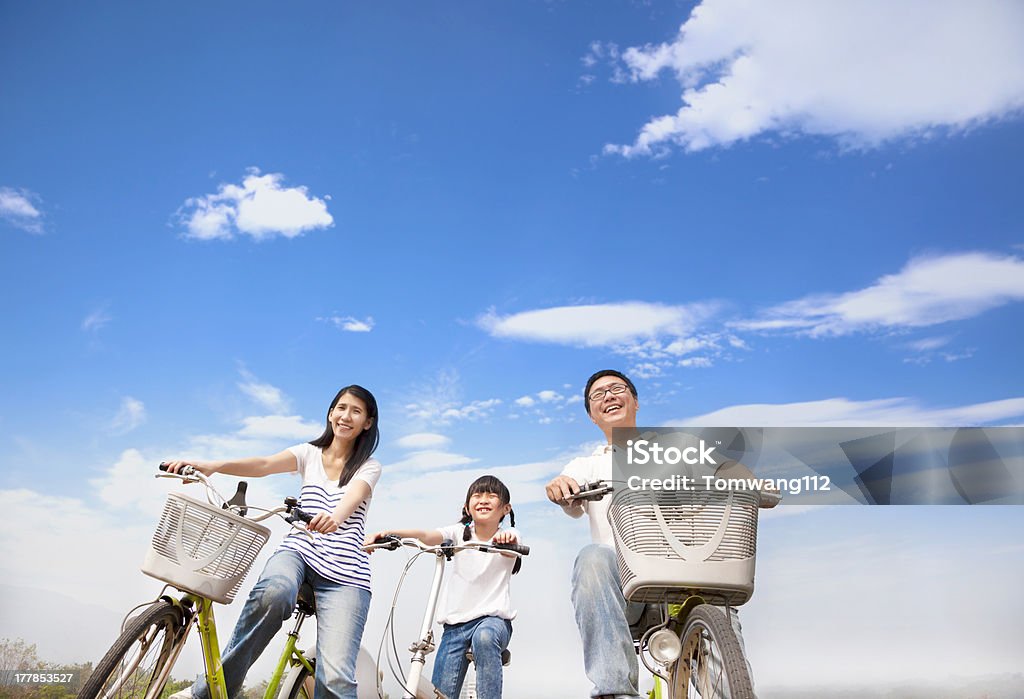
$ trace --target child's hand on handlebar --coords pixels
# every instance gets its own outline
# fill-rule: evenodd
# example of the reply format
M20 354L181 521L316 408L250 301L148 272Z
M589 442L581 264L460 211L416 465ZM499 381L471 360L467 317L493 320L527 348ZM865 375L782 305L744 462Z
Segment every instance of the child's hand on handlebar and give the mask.
M495 544L503 544L518 543L518 537L514 531L507 530L503 530L496 533L492 540Z
M307 525L307 530L313 532L324 534L329 534L334 532L339 528L340 524L331 514L321 512L314 516L312 520Z
M367 535L364 540L363 545L365 551L370 545L382 543L386 537L390 536L389 532L383 531ZM377 549L370 549L367 552L371 554Z

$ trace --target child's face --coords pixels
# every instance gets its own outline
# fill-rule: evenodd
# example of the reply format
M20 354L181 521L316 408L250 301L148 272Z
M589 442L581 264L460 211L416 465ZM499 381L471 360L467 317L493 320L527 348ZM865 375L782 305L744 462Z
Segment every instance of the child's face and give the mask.
M483 492L470 495L468 506L469 513L475 524L498 522L511 510L510 504L501 502L500 496L494 493Z

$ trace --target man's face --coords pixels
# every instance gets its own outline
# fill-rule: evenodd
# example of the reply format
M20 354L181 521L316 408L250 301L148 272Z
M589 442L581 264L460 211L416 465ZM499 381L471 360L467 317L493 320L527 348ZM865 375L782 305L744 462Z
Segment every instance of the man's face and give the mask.
M591 388L587 399L591 419L604 433L609 434L612 428L629 428L636 427L636 415L638 407L638 403L622 379L618 377L609 375L602 377L595 381ZM617 394L607 389L616 389L623 386L625 390ZM593 396L596 392L602 395L596 400L591 400L589 396Z

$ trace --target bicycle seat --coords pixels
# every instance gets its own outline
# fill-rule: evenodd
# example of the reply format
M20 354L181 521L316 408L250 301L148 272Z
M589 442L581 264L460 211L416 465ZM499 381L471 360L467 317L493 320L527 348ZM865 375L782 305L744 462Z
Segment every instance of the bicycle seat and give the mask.
M316 611L315 601L312 587L308 583L303 582L300 587L296 603L296 607L298 611L308 616L315 615Z

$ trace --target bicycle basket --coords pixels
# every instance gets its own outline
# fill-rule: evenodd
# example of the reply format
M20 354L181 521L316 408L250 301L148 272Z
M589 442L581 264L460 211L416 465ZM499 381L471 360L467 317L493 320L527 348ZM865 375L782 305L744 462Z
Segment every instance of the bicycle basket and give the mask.
M224 605L231 602L259 552L269 537L270 529L220 508L184 495L173 493L168 495L161 518L142 566L142 572L186 591L201 595Z
M710 603L737 606L746 602L753 594L758 508L758 493L754 491L715 491L714 490L644 491L623 490L616 494L607 514L614 534L619 572L626 600L638 602L681 602L691 595L699 595Z

